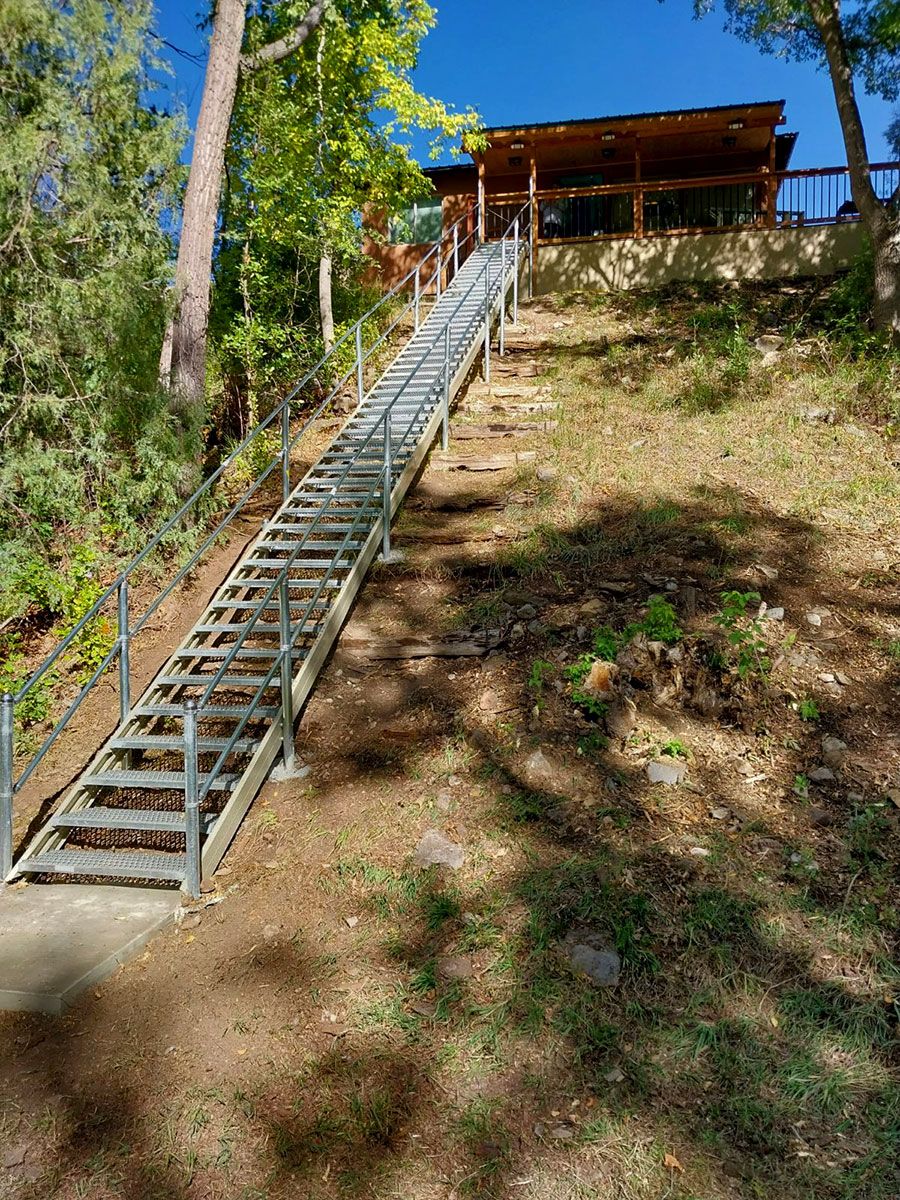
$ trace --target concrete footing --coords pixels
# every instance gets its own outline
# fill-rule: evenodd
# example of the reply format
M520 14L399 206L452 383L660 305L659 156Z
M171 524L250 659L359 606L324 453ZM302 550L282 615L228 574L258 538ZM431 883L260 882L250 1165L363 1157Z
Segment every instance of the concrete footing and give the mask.
M0 1009L33 1011L59 1015L85 990L107 977L120 964L137 953L157 930L170 921L182 902L178 890L59 883L0 886Z

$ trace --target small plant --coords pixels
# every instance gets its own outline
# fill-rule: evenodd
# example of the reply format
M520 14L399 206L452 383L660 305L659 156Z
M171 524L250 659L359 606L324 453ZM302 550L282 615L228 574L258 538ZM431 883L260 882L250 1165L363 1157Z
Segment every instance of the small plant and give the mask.
M593 647L594 657L603 661L614 662L621 645L621 638L608 626L602 626L594 632Z
M549 676L553 674L555 669L552 663L542 659L536 659L532 665L527 684L530 690L538 694L541 694Z
M598 698L580 688L573 688L571 695L573 702L580 707L590 716L596 719L604 717L608 709L607 704L597 699Z
M722 611L716 618L716 623L726 630L729 642L735 652L737 672L742 680L755 673L764 678L771 668L771 662L767 655L767 645L762 633L762 623L758 616L750 615L749 608L758 606L761 601L760 593L754 592L727 591L722 596Z
M564 677L570 682L577 685L581 683L590 672L592 665L595 660L595 655L586 652L580 656L576 661L565 668L563 672Z
M646 614L642 621L627 627L623 635L623 641L627 642L638 633L644 633L649 640L662 642L666 645L674 645L681 641L684 635L678 623L677 614L673 606L662 595L654 595L649 598Z
M793 793L800 798L805 800L809 798L809 787L810 781L806 775L801 773L795 774L792 789Z
M815 700L807 698L799 702L797 706L797 712L800 719L806 722L815 723L820 719L821 714L818 706Z
M689 752L687 747L678 739L673 739L663 744L659 751L663 755L686 761L689 757Z

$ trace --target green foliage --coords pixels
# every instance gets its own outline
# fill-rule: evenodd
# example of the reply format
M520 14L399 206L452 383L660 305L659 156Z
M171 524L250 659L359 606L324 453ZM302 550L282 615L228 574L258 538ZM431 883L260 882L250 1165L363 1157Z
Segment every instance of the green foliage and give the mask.
M541 694L548 679L555 671L554 665L544 659L536 659L532 665L528 680L528 687L536 693Z
M621 645L620 637L608 626L603 626L594 632L593 649L594 657L603 661L614 662Z
M334 316L337 335L374 301L373 292L362 283L368 261L362 257L363 215L374 220L428 193L432 187L411 155L410 136L419 129L433 132L432 154L477 125L474 112L454 113L441 103L416 92L411 79L421 41L434 23L434 11L422 0L336 0L328 6L321 27L292 56L244 75L234 109L227 160L228 186L216 273L212 327L227 406L236 404L246 425L263 410L269 396L322 354L318 306L319 259L325 253L331 260ZM306 11L300 2L255 7L248 20L244 49L250 51L284 34ZM338 358L332 375L339 377L345 364Z
M797 706L797 712L800 719L807 722L814 723L820 719L821 715L818 705L815 700L807 698L799 702Z
M678 759L687 760L689 757L689 751L685 744L678 739L671 739L662 745L660 749L660 754Z
M715 618L717 623L727 631L728 641L736 658L736 667L740 678L744 679L755 673L763 677L767 675L772 663L767 655L767 645L762 633L762 623L757 616L751 614L749 610L759 605L762 597L756 592L727 591L722 596L722 612Z
M622 635L623 644L631 640L636 634L643 633L650 641L659 641L671 647L683 639L683 631L678 624L677 614L673 606L662 595L654 595L649 598L646 615L641 621L627 626Z
M15 713L16 733L46 720L51 708L56 677L53 672L48 672L16 706ZM27 681L31 674L24 656L21 651L19 637L7 637L0 647L0 694L7 693L15 694Z
M62 6L31 0L0 6L0 380L0 617L19 614L60 587L69 548L89 528L95 536L126 540L142 520L174 502L181 486L183 462L196 454L196 439L173 435L167 402L156 386L157 363L166 316L171 240L166 230L177 201L182 124L152 105L158 64L147 51L151 0L75 0Z

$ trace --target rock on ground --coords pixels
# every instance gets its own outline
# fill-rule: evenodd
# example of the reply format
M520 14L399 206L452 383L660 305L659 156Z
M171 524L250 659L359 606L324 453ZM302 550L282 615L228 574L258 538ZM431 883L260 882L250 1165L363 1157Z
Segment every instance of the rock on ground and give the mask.
M423 868L434 865L444 865L456 870L464 864L465 854L462 847L446 838L440 831L432 829L425 832L419 842L414 855L414 861L416 865Z

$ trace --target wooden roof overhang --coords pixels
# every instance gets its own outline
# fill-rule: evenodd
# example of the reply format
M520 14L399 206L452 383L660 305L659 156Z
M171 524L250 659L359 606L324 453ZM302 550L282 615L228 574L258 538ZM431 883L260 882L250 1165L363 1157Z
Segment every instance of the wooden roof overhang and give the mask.
M709 158L732 150L744 155L763 155L770 144L774 127L784 123L784 100L748 104L575 120L563 122L485 129L488 146L484 151L471 150L471 156L489 176L514 174L527 169L533 157L539 170L572 168L601 163L604 150L612 150L618 162L636 159L639 150L643 163Z

